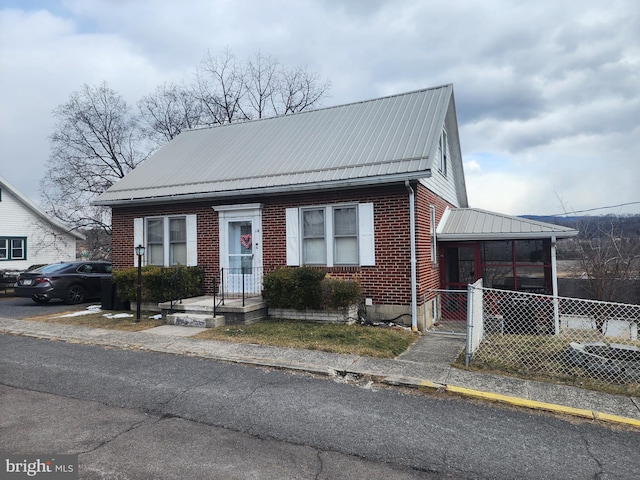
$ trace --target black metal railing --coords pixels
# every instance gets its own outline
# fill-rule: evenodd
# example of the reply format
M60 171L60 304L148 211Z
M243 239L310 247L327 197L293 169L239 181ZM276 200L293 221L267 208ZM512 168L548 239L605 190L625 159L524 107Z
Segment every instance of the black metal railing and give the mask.
M259 267L240 267L238 268L224 268L220 269L220 281L218 289L214 283L214 288L219 294L218 305L224 305L225 299L232 298L236 299L241 298L243 307L247 298L261 296L262 294L262 286L263 268Z

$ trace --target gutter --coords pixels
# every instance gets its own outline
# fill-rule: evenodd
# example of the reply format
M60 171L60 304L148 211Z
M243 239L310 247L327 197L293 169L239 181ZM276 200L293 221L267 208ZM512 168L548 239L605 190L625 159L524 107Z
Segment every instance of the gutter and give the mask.
M405 180L405 186L409 194L410 233L410 243L411 257L410 261L411 269L411 329L414 333L418 331L417 324L417 271L416 266L417 262L416 257L415 222L415 194L413 189L410 185L409 180Z
M238 190L212 191L193 193L179 193L159 195L151 195L155 191L162 189L150 187L141 189L124 190L104 193L108 198L101 201L99 197L91 202L91 205L117 207L181 202L182 203L205 200L212 201L223 198L230 198L237 197L279 195L291 193L302 193L336 189L359 188L375 185L399 183L406 179L413 180L420 180L431 176L431 171L427 169L408 174L404 173L383 176L365 177L346 180L299 184L293 184L251 188ZM135 197L142 191L149 191L149 195L144 197ZM115 194L118 198L107 199ZM125 195L131 195L128 199Z

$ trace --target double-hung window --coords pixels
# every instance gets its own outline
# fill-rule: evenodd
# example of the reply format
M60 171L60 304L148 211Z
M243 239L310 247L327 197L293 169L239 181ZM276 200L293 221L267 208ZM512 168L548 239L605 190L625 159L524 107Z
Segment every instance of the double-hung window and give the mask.
M351 266L375 265L375 252L373 228L373 204L369 203L358 204L317 206L287 209L286 216L287 244L287 265Z
M334 238L334 263L337 265L351 265L358 264L357 210L355 206L347 207L335 207L333 210L333 220L334 226L333 230Z
M325 265L327 257L326 230L325 213L325 209L321 208L303 209L302 214L303 264Z
M169 218L169 265L186 265L187 263L186 223L186 217L182 217L178 218Z
M26 238L22 237L14 238L8 237L0 238L0 261L5 260L22 260L26 259Z
M164 266L187 265L197 265L196 220L196 215L184 215L180 216L154 217L134 219L134 246L141 245L145 246L145 264Z

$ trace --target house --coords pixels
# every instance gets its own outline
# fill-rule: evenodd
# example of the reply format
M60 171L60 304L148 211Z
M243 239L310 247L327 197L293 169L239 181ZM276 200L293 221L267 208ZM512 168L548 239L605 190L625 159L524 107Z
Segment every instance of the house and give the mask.
M7 271L22 271L28 269L31 265L53 263L66 260L72 260L76 258L76 241L84 239L83 235L72 230L67 226L46 214L34 203L12 186L4 178L0 177L0 270Z
M113 220L112 261L117 270L135 265L134 245L145 246L144 264L164 265L200 265L205 271L205 292L213 293L215 279L220 279L225 292L244 287L259 293L262 275L280 266L314 265L337 277L359 277L366 302L369 319L393 319L426 329L432 317L434 297L430 292L439 289L446 268L442 261L454 259L448 248L438 252L438 228L446 241L455 239L442 222L468 205L452 85L447 85L377 99L267 119L185 131L100 196L94 203L111 207ZM452 245L457 247L469 241L467 237Z

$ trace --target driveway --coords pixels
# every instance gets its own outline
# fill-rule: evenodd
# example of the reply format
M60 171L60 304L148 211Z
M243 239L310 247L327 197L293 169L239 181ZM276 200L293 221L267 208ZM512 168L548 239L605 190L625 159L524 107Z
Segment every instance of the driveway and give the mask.
M0 300L0 317L15 319L22 319L71 311L84 310L90 305L101 305L100 300L74 305L68 305L61 301L57 300L53 300L46 304L37 304L29 298L9 297L2 297Z

